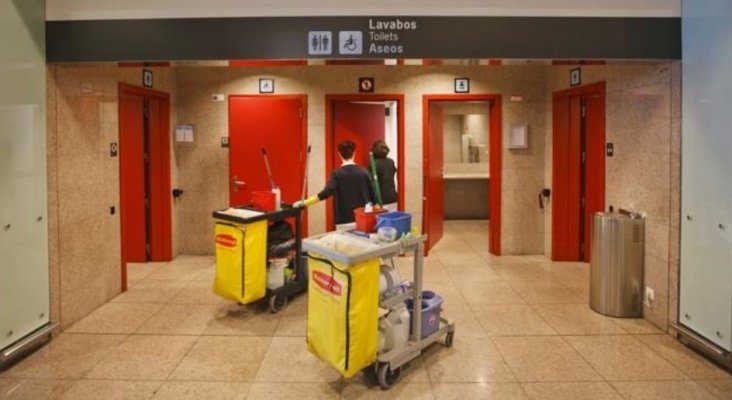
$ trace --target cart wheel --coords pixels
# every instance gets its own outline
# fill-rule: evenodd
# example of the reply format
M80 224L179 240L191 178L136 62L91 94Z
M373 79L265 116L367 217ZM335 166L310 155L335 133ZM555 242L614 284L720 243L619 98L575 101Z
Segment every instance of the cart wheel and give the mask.
M380 386L382 390L386 390L392 387L396 383L400 376L401 368L398 368L394 370L391 369L388 363L381 363L378 368L378 381Z
M453 346L454 334L454 330L453 332L449 332L446 334L445 341L445 346L449 348Z
M280 312L286 307L288 300L287 296L278 294L279 295L274 295L270 296L269 301L269 311L274 314Z
M378 373L376 364L372 364L363 369L364 378L368 385L374 385L379 383L378 378Z

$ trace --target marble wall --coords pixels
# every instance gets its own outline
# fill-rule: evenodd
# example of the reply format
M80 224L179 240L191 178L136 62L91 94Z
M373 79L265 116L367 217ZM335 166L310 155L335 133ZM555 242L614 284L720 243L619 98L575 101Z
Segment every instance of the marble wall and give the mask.
M171 127L178 123L195 125L195 142L191 145L172 145L172 186L185 190L183 196L173 206L174 254L211 254L212 210L228 207L228 151L220 146L220 137L228 135L228 102L212 101L212 94L257 94L259 77L274 77L276 94L306 94L308 98L308 141L314 150L309 169L310 194L320 189L325 182L324 143L324 110L326 94L355 93L359 76L374 76L377 93L405 95L405 163L406 207L418 224L422 215L422 95L452 93L454 76L470 76L472 93L502 94L504 143L511 124L528 124L529 148L503 151L502 254L549 254L551 246L551 207L540 211L536 198L542 187L551 187L551 92L567 88L569 68L531 65L497 67L496 66L323 66L266 68L186 67L155 68L155 89L171 93ZM53 318L66 327L119 292L119 214L109 215L109 206L119 207L118 159L108 158L108 143L118 141L117 82L140 83L141 68L121 68L111 65L55 65L48 68L48 114L49 224ZM607 138L616 144L616 156L607 161L607 204L635 208L648 214L647 227L646 280L656 291L656 300L646 311L646 317L660 328L675 320L678 272L679 66L675 63L648 65L583 66L583 83L607 81ZM322 203L310 208L310 233L323 232L325 207ZM510 101L511 95L519 95L520 101Z
M324 106L326 94L353 93L357 91L358 76L374 76L377 93L405 94L405 132L406 210L414 214L413 220L419 223L422 213L422 96L426 94L453 94L454 76L471 77L471 93L503 94L503 122L504 136L511 123L528 123L531 132L530 147L525 150L503 150L504 175L503 192L502 253L507 254L542 254L544 223L535 198L543 185L546 93L546 81L550 70L544 66L489 67L485 66L309 66L262 69L258 68L177 67L179 123L195 124L196 138L193 146L179 146L175 149L180 185L185 191L179 207L181 225L179 240L181 253L206 255L212 251L210 238L212 234L211 211L228 205L228 152L218 144L228 131L227 102L213 102L211 94L258 94L258 78L271 77L275 79L276 94L306 94L308 98L308 141L313 150L309 171L310 194L320 189L325 183L324 155ZM321 203L310 208L310 233L322 232L325 226L324 221L325 206ZM523 102L509 102L508 97L512 94L523 95Z
M644 316L651 322L665 330L670 322L676 321L678 290L677 286L678 274L680 139L680 65L676 61L652 65L632 65L582 66L582 84L606 81L606 140L615 144L615 156L606 158L606 205L637 210L646 213L645 258L645 283L655 291L655 301L644 306ZM568 88L569 70L575 67L556 67L553 72L549 85L548 97L555 91ZM545 252L551 254L551 207L545 215L546 221ZM547 165L551 167L551 128L547 132ZM547 168L545 180L548 188L551 184L551 170ZM551 122L551 109L547 113L547 120Z
M60 322L62 330L121 292L119 196L119 158L110 158L109 143L118 142L118 83L123 82L138 86L141 82L141 69L101 65L77 66L52 65L47 68L47 141L49 216L49 243L50 255L52 320ZM171 117L175 121L175 70L167 68L154 68L154 89L172 93ZM110 207L115 207L117 213L110 215ZM172 178L176 183L176 171L173 167Z

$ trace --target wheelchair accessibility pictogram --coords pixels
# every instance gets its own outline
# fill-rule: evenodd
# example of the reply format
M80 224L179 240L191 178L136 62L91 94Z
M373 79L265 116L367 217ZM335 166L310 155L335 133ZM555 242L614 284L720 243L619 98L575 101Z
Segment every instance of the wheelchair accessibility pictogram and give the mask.
M363 50L363 35L361 31L339 31L339 54L349 55L362 54Z

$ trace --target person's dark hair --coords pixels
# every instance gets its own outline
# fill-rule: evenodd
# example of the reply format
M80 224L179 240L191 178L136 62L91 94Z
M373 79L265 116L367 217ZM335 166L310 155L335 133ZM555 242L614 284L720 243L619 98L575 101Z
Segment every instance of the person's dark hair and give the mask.
M345 140L338 144L338 151L342 158L346 160L351 159L356 149L355 143L349 140Z
M374 143L371 150L375 158L386 158L390 150L387 144L382 140L378 140L374 142Z

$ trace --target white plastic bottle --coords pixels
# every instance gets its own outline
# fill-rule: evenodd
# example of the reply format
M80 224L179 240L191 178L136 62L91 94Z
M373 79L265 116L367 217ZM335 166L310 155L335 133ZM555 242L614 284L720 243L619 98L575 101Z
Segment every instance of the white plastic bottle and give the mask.
M275 198L275 210L277 211L281 210L281 191L279 187L275 187L271 190L273 194L274 192Z

